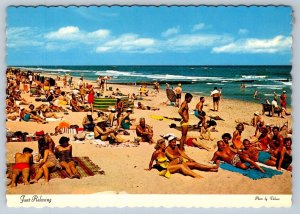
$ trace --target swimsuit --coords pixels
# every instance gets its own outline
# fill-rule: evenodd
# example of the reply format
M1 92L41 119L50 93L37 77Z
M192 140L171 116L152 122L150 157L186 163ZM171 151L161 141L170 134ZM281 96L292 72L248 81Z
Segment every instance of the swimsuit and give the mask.
M186 143L186 145L193 147L194 145L193 141L194 139L197 140L196 138L187 138Z
M72 161L73 161L73 159L71 155L69 150L62 150L64 151L59 151L58 156L58 158L60 162L64 161L68 163Z
M30 119L30 114L25 114L23 118L24 121L28 122Z
M44 91L50 90L50 86L44 86Z
M180 124L183 128L183 126L188 126L189 124L189 122L184 122L183 119L180 123Z
M124 119L121 123L121 127L125 129L130 130L130 126L133 124L130 123L130 119L128 115L125 119L124 117Z
M213 102L218 102L220 99L220 97L213 97Z
M55 156L54 154L49 154L46 161L49 162L53 163L56 167L61 168L59 164L59 162Z
M13 170L16 169L22 170L27 168L31 168L30 167L29 163L15 163L12 168Z
M176 98L179 99L181 98L181 94L176 94Z
M285 152L284 157L282 163L281 168L286 169L289 167L292 162L292 155L290 155L286 153ZM278 153L276 164L277 167L279 165L280 153Z
M232 160L231 163L233 166L236 166L237 163L241 162L240 158L238 154L235 154L235 155Z
M169 165L169 161L168 161L167 157L160 157L162 158L158 158L156 159L157 163L156 168L160 171L159 175L164 176L167 178L170 178L170 173L167 169L168 165Z
M267 152L263 151L260 151L258 157L258 162L265 164L267 160L268 161L271 157L271 154Z

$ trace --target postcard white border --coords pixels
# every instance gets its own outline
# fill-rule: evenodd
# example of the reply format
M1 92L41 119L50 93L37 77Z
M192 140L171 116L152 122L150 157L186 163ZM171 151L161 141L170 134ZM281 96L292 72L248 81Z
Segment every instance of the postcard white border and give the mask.
M300 121L299 112L297 107L300 105L300 98L295 96L295 92L300 90L297 85L300 81L300 75L295 72L300 70L299 62L300 56L300 51L294 47L300 47L299 40L300 1L288 0L254 0L250 1L234 0L204 0L200 1L194 0L185 1L179 0L160 0L159 2L146 0L128 0L125 2L121 0L104 0L100 1L94 0L66 0L62 1L54 0L49 1L43 0L28 0L24 1L20 0L0 0L1 18L0 43L1 47L0 56L1 63L0 64L1 71L5 71L5 7L9 5L50 5L80 5L121 4L140 4L149 5L158 4L156 5L166 4L170 5L177 4L192 4L196 5L201 4L232 4L237 5L241 4L254 5L256 4L261 5L273 4L274 5L289 5L293 7L296 22L293 28L293 73L293 94L294 122L295 138L300 140L299 129L300 131L300 126L297 121ZM295 157L296 166L294 167L293 180L293 209L270 209L256 210L257 213L263 212L264 213L281 213L285 212L294 213L300 213L298 204L299 202L299 188L297 184L299 160L299 158ZM0 179L0 207L1 213L16 213L21 211L18 209L11 210L6 207L14 200L17 200L18 195L6 195L5 179ZM87 196L95 196L95 194L90 195L70 195L71 199L68 195L50 195L55 200L63 198L63 207L69 206L64 202L77 199L72 199L73 196L77 198L87 198ZM2 149L0 149L0 155L1 177L4 178L5 162L5 143L2 143ZM0 78L0 100L4 100L4 89L5 82L4 78ZM1 122L0 136L1 142L5 142L4 138L5 128L5 122L3 119ZM51 211L57 213L64 213L71 210L71 208L67 208L65 209L55 209ZM238 209L234 211L246 213L252 213L252 209ZM0 114L2 119L4 116L4 102L0 102L1 109ZM282 201L287 201L291 202L291 195L283 195ZM240 201L242 197L247 197L251 197L253 195L230 195L228 196L237 197ZM38 211L31 209L22 210L22 213L33 213ZM97 207L101 207L98 202L103 199L97 193L95 203L98 201ZM121 211L115 208L113 212L111 209L104 209L103 212L107 211L111 213L119 212ZM212 196L214 200L218 200L219 195L201 195L207 197ZM82 209L72 209L73 214L76 213L82 213ZM199 210L190 208L189 213L199 213ZM297 155L300 155L298 147L296 143L294 150ZM181 209L171 210L172 213L177 213L185 211ZM248 198L248 205L237 207L249 207L251 206ZM137 195L139 202L141 199L141 195ZM130 198L136 195L125 195ZM209 210L202 210L201 212L206 212ZM158 210L151 210L151 213ZM137 204L133 207L139 207ZM226 206L230 208L235 206ZM190 207L188 206L179 206L182 207ZM116 195L112 195L112 197L116 197ZM183 195L188 197L191 195ZM223 195L226 199L227 195ZM153 205L150 207L158 207ZM267 207L265 204L261 206ZM128 209L124 209L129 213ZM212 213L210 209L208 213ZM149 195L143 195L142 197L147 196ZM234 210L228 211L231 213ZM88 205L86 207L93 207ZM146 214L148 212L144 210ZM224 205L220 207L225 207ZM149 196L153 197L154 195Z

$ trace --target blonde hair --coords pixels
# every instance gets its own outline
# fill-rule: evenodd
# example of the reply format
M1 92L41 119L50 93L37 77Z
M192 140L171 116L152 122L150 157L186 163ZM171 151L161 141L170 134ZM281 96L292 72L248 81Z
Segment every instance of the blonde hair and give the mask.
M162 144L165 143L165 139L160 139L158 140L157 141L157 142L154 148L156 149L154 150L156 150L160 149Z

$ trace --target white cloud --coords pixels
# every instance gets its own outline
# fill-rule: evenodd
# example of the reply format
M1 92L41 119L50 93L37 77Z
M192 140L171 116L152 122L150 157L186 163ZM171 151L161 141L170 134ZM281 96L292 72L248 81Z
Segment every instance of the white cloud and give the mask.
M239 29L238 34L240 35L244 35L248 33L248 30L244 28L240 28L242 29Z
M192 33L193 32L203 29L205 26L205 24L203 23L199 23L195 25L194 25L192 29Z
M167 40L166 43L170 50L181 50L185 51L190 50L197 48L206 47L218 44L222 44L227 43L232 41L232 38L226 35L205 34L187 34L183 35L180 35L173 38Z
M11 27L6 30L7 41L7 47L10 48L18 48L31 46L38 47L43 45L45 43L40 39L40 35L37 33L35 28L25 27Z
M142 38L138 36L140 35L134 34L124 34L119 37L112 40L108 41L103 44L98 46L96 49L96 53L101 53L111 51L116 52L114 51L133 52L139 52L143 53L145 52L149 53L152 49L154 52L154 47L156 43L155 39L151 38Z
M243 40L239 40L228 44L223 46L215 47L212 50L213 53L271 53L277 53L286 51L291 49L292 43L292 38L290 37L285 37L281 35L279 35L271 39L262 39L250 38Z
M62 27L56 31L55 31L45 34L45 38L49 40L57 40L74 41L78 41L90 43L92 39L93 40L104 39L110 35L110 31L105 29L99 29L95 31L89 32L82 31L76 26L65 26L67 27Z
M162 33L161 35L164 37L166 37L179 33L180 29L180 27L178 26L176 27L170 28L163 32Z

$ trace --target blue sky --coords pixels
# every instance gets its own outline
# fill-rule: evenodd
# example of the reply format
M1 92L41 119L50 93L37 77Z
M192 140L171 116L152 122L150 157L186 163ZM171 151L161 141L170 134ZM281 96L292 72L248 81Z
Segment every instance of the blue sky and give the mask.
M29 7L7 7L7 65L13 65L287 65L291 65L292 27L292 9L288 7L204 7L107 7L39 7L35 8Z

